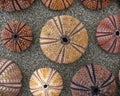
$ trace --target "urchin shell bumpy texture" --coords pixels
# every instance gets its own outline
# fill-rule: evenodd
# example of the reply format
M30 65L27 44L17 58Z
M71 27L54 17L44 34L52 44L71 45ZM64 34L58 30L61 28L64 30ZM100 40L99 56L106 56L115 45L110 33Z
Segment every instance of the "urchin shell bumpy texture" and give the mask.
M86 66L81 68L73 77L71 83L71 87L72 95L75 96L116 96L116 85L115 78L111 72L106 68L96 64L89 64L91 65L86 65Z
M30 79L30 90L33 95L34 96L59 96L61 92L61 91L63 88L63 83L62 78L56 70L49 68L41 68L37 70L33 73L33 74Z
M72 4L74 0L42 0L43 4L47 7L53 10L62 10L67 8Z
M100 10L106 7L110 4L112 0L81 0L81 3L86 7L89 9L94 10Z
M29 7L34 1L35 0L0 0L0 8L1 8L7 11L11 12L12 11L16 11L25 9Z
M46 56L47 57L51 60L56 62L57 63L64 63L66 64L71 63L79 59L85 51L88 45L88 35L87 31L84 27L82 23L83 22L81 22L75 18L71 16L65 15L61 15L63 16L57 16L52 19L48 21L42 29L41 33L40 34L40 45L43 52Z
M17 96L21 88L22 84L21 85L22 76L21 72L17 65L16 65L14 61L1 58L0 59L0 96Z

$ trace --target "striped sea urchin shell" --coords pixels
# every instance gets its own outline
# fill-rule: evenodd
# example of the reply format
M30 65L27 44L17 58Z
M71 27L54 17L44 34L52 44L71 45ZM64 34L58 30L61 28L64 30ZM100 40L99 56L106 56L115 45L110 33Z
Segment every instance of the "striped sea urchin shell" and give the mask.
M30 89L33 95L34 96L59 96L59 94L60 94L63 87L63 83L62 78L56 70L49 68L42 68L40 69L39 69L33 73L32 77L31 75L30 84Z
M96 35L98 43L101 47L101 48L110 53L120 53L120 15L111 15L113 16L109 16L102 20L98 26L97 29Z
M11 23L7 23L5 26L5 27L2 31L1 37L2 39L3 44L7 47L10 51L19 52L26 50L31 44L32 40L32 32L29 26L24 23L25 22L12 21Z
M22 10L27 8L32 4L34 0L0 0L0 8L1 8L7 11L12 12L10 11Z
M84 27L82 23L83 22L81 22L75 18L71 16L65 15L61 15L63 16L57 16L52 19L48 21L42 29L40 36L40 45L43 52L49 59L56 62L57 63L71 63L79 59L85 51L87 47L88 43L88 36L87 31Z
M74 76L71 82L71 87L72 95L75 96L116 96L116 87L115 78L111 72L107 69L106 68L99 65L95 65L91 64L90 65L86 65L86 66L81 68Z
M11 61L12 60L2 59L0 57L0 96L17 96L19 92L21 87L21 83L22 77L21 72L17 65L16 66L15 62Z
M62 10L69 7L73 2L75 0L42 0L43 4L47 7L54 10Z
M106 7L110 4L111 0L81 0L82 4L86 7L93 10L100 10Z

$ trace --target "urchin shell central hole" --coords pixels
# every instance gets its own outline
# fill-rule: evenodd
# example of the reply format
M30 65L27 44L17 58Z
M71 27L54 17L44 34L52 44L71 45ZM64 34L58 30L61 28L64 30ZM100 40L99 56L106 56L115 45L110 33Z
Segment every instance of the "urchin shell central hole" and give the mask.
M98 87L94 86L95 87L91 87L92 91L93 96L94 95L98 95L100 93L100 89Z
M63 37L62 40L63 42L67 43L68 42L68 38L67 37Z
M15 39L19 37L18 36L16 33L13 37L14 37Z
M49 86L45 84L44 87L45 89Z
M116 31L115 35L118 36L120 36L120 31Z
M61 38L61 43L64 44L69 44L70 42L70 41L69 37L65 36L64 36L62 37Z

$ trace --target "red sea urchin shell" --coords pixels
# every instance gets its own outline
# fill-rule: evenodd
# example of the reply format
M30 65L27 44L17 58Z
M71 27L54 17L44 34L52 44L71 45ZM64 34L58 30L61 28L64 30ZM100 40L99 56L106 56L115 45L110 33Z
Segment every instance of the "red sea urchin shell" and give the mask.
M75 96L116 96L116 87L115 78L111 72L107 69L106 68L99 65L95 65L91 64L92 65L86 65L86 66L81 68L74 76L71 82L71 87L72 95Z
M111 0L81 0L82 4L86 7L93 10L100 10L106 7L110 4Z
M0 0L0 8L1 8L7 11L12 12L10 11L22 10L27 8L32 4L34 0Z
M111 15L113 16L109 16L101 21L97 28L97 30L96 34L97 40L102 49L103 49L109 52L110 53L120 53L120 15Z
M7 47L7 49L11 50L9 51L20 52L25 50L31 45L32 39L32 32L29 26L24 23L25 22L12 21L11 23L7 23L5 26L5 27L2 31L1 37L2 39L3 44Z

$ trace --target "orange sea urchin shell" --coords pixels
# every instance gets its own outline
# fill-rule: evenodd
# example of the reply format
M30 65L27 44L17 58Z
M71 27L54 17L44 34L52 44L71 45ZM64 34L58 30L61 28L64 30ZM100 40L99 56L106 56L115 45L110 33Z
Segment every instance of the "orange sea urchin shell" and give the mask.
M108 16L108 17L102 20L98 26L96 34L97 40L102 49L103 49L110 53L120 53L120 15L111 15L113 16Z
M56 70L49 68L42 68L40 69L39 69L33 73L32 77L31 75L30 84L30 89L33 95L34 96L59 96L59 94L60 94L63 87L63 83L62 78Z
M59 16L52 18L54 19L49 20L42 29L40 36L40 45L43 52L49 59L56 62L57 63L71 63L79 59L85 51L86 48L88 44L88 36L87 31L84 27L82 23L78 20L77 19L67 15L61 15L63 16Z
M86 7L93 10L100 10L106 7L110 4L111 0L81 0L82 4Z
M17 96L19 92L21 87L21 83L22 77L21 72L17 65L12 61L11 60L3 59L0 58L0 96Z
M95 65L91 64L92 65L86 65L86 66L81 68L74 76L71 82L71 86L72 96L116 96L116 87L115 78L111 72L109 72L109 70L104 67L103 67L99 65Z
M49 9L58 10L62 10L69 7L73 2L75 0L42 0L43 4L45 4L45 6L51 8Z
M5 27L2 31L1 37L2 39L3 44L11 51L20 52L27 49L31 44L32 40L32 32L29 26L24 23L25 22L12 21L11 23L7 23L5 26Z
M32 4L34 0L0 0L0 8L4 9L5 10L10 12L13 11L25 9L27 8Z

